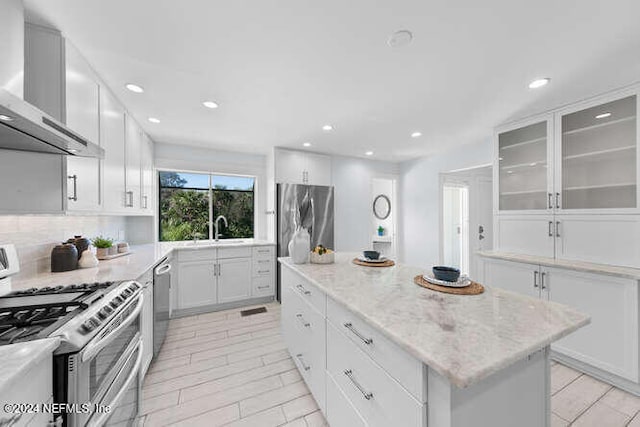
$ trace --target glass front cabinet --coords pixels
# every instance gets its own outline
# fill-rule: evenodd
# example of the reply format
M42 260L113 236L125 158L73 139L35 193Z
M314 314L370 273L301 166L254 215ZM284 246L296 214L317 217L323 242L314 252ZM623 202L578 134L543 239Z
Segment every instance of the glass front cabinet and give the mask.
M495 249L500 251L626 266L640 268L640 220L638 174L640 140L638 130L639 86L552 111L546 114L498 128L494 140L494 175Z

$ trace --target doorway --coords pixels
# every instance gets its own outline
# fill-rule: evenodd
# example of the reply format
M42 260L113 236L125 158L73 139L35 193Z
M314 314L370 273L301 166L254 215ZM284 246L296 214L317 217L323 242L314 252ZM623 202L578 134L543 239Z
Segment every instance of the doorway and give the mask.
M440 223L440 259L442 264L459 268L462 274L466 274L477 280L481 280L483 274L481 261L475 253L493 248L493 241L492 166L480 166L472 168L442 173L440 179L441 196Z

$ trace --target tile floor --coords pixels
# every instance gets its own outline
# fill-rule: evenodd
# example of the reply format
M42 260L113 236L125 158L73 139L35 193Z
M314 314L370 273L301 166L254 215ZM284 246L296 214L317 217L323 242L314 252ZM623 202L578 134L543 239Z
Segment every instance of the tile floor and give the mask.
M240 309L236 309L171 320L166 340L157 359L152 364L144 382L141 425L148 427L173 426L196 426L318 427L327 425L287 352L280 334L280 305L275 303L266 305L268 312L245 317L240 316ZM640 427L640 399L554 361L552 368L552 427L576 426L613 427L623 426Z

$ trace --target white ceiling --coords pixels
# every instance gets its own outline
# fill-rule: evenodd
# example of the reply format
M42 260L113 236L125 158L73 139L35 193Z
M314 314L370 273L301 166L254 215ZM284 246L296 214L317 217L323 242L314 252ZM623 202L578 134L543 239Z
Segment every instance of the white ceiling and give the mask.
M549 0L527 1L499 0L325 0L319 1L303 0L24 0L29 13L58 27L83 53L155 140L230 150L266 153L271 146L301 147L306 140L314 151L359 156L371 149L376 159L403 161L449 146L489 139L495 124L550 108L640 80L640 2L636 0ZM385 43L390 34L400 28L413 31L414 43L394 50ZM534 91L526 87L536 77L552 77L551 85ZM122 87L129 81L144 86L145 94L135 95ZM221 104L217 110L204 109L200 102L211 98ZM336 128L331 134L320 130L328 122ZM156 126L145 119L150 116L163 120ZM410 139L412 131L422 131L422 138Z

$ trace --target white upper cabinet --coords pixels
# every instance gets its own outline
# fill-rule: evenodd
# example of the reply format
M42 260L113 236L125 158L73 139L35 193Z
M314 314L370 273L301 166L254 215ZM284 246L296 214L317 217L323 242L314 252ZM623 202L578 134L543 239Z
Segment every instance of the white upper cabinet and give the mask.
M104 210L115 213L125 212L125 110L115 97L109 90L103 89L100 96L101 106L101 137L102 145L105 150L105 156L103 161L104 197Z
M559 198L556 209L571 212L599 209L620 211L636 209L638 193L637 178L638 153L637 110L638 98L634 93L625 97L602 103L582 105L560 112L557 122L556 139L556 155L559 160L556 178L556 194Z
M142 187L140 205L142 210L149 212L153 211L154 203L154 184L153 177L154 179L153 166L154 152L153 141L145 134L143 134L142 139L141 171Z
M552 166L553 162L551 137L552 131L552 116L538 118L510 127L503 128L496 133L494 172L496 180L498 196L496 200L498 210L507 213L523 212L534 213L546 213L553 208L553 200L552 196L553 180Z
M275 155L275 169L276 183L287 183L326 186L332 185L331 174L331 156L292 150L277 149Z
M142 183L141 166L142 132L139 125L135 121L130 114L126 114L125 125L125 188L125 206L134 210L140 209L141 203L141 181Z
M74 46L67 41L65 45L66 71L65 77L66 85L66 123L69 128L96 144L100 144L100 88L93 70ZM67 209L75 211L96 211L100 209L101 202L100 159L67 156Z

